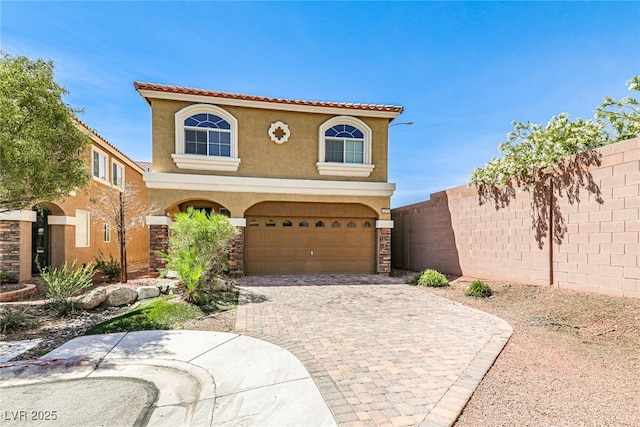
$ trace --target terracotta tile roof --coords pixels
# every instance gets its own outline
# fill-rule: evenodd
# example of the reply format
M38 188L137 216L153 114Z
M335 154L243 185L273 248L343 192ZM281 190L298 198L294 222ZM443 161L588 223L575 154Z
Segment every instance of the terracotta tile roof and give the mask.
M394 112L400 114L403 110L403 106L371 104L314 101L285 99L232 93L168 85L155 84L144 82L134 82L135 89L139 91L144 90L160 92L207 96L230 99L261 102L318 107L343 108L347 109L377 111L384 112Z
M135 165L141 169L143 169L138 163L134 161L112 144L105 139L94 130L87 125L76 117L74 117L75 121L82 127L90 132L101 141L111 148L132 164Z
M136 164L140 167L146 172L150 172L152 168L152 162L148 161L135 161Z

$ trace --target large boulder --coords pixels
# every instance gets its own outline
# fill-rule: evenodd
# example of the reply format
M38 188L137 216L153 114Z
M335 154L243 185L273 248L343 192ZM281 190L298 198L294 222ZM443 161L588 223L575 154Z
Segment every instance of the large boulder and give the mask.
M127 287L119 287L110 291L107 296L106 301L106 306L119 306L131 304L137 300L138 294L135 290Z
M95 308L104 302L107 298L107 293L106 289L101 287L92 290L86 294L81 296L76 299L76 306L81 309L86 310L91 310Z
M137 289L137 299L140 300L158 297L160 294L160 289L156 286L142 286L138 288Z

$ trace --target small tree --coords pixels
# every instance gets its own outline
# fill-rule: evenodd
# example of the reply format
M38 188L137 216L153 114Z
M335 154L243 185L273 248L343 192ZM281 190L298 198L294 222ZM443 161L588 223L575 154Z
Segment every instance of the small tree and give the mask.
M571 121L568 114L564 113L552 118L546 126L530 123L513 122L514 131L508 134L508 139L499 145L498 150L505 154L500 158L495 158L483 168L475 168L470 179L470 185L475 185L478 189L480 204L493 199L496 209L507 206L515 194L515 186L531 193L532 222L537 244L542 249L544 236L550 235L550 242L561 243L566 231L565 221L559 206L559 198L566 197L572 203L579 201L581 188L585 188L599 203L603 203L600 192L589 171L589 167L600 164L600 156L594 149L616 141L637 136L640 132L640 113L637 101L629 97L617 102L606 97L603 104L598 108L595 121L579 119ZM630 90L640 90L640 75L628 82ZM549 244L550 266L553 260L553 250ZM550 267L550 283L553 283L553 271Z
M84 160L86 150L90 144L90 137L75 124L74 114L80 111L65 104L61 98L68 92L53 80L54 64L40 59L33 61L23 56L13 56L1 51L0 62L0 209L22 209L33 206L38 201L63 199L72 191L85 187L90 181L90 175Z
M150 204L147 199L141 198L139 188L134 184L125 181L124 188L116 187L118 186L103 187L97 197L92 199L91 213L100 221L109 224L116 231L118 247L120 251L120 279L122 283L127 283L128 277L126 251L126 247L131 241L131 236L126 232L136 228L145 226L145 217L149 215L154 210L153 204Z
M231 224L227 217L215 213L207 214L189 207L186 212L178 213L170 227L169 244L169 253L165 255L168 260L167 269L177 271L187 288L187 298L193 301L196 299L199 290L199 286L204 278L219 275L228 268L228 257L232 240L238 232L237 228Z

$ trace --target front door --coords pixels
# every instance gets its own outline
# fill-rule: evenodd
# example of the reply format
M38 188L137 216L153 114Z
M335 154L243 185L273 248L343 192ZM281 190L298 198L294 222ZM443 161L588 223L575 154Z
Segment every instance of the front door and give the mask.
M32 228L32 274L39 274L38 265L43 268L50 265L49 234L48 215L49 217L50 211L45 208L42 211L35 209L37 213L36 222L33 223Z

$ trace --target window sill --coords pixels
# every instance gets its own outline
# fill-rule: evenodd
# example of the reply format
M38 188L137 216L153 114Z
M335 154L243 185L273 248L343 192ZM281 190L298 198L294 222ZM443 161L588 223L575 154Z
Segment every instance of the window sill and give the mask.
M376 166L372 164L349 164L325 162L317 162L316 165L320 175L342 176L349 177L368 177Z
M234 172L238 170L241 160L236 158L209 156L185 154L172 154L172 157L177 167L181 169L202 170L229 171Z

